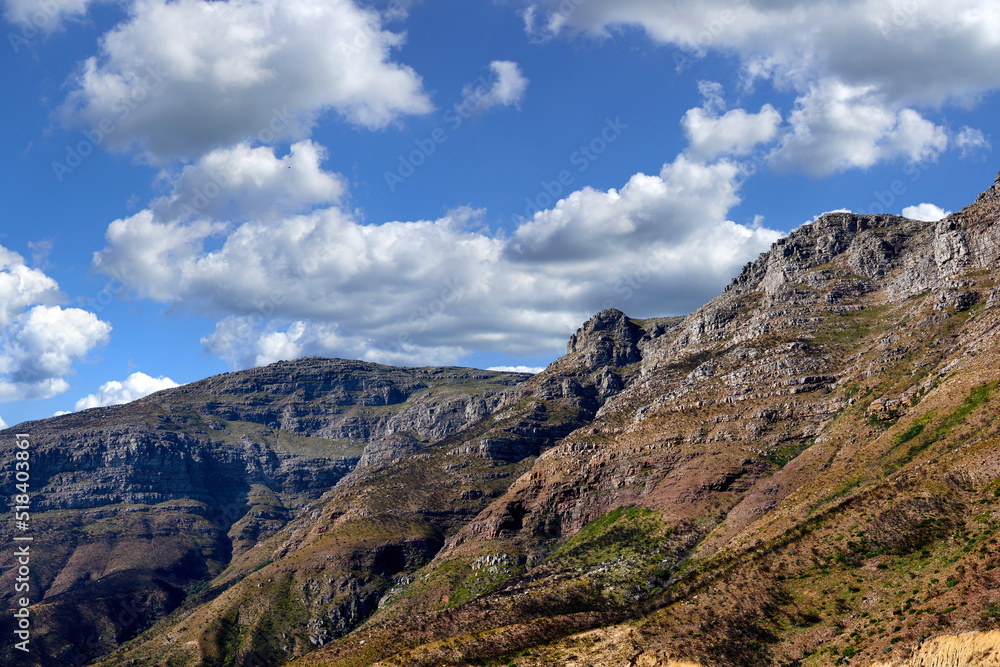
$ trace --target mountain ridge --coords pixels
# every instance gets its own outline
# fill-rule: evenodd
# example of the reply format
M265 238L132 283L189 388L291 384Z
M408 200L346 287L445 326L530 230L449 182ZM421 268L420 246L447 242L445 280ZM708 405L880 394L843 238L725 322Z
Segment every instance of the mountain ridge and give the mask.
M595 314L567 343L567 354L534 377L454 369L396 369L340 360L300 360L158 393L139 406L34 423L33 429L106 415L126 415L117 440L141 452L180 451L206 439L245 480L226 493L230 517L214 523L192 484L150 509L90 507L105 513L48 525L53 535L75 535L42 584L65 613L89 614L69 594L103 587L107 610L90 613L88 623L102 639L84 655L102 665L599 665L908 664L940 658L927 639L983 630L970 645L989 643L997 623L1000 433L995 355L1000 324L1000 175L973 203L938 222L833 212L799 228L743 268L721 295L687 317L635 320L614 309ZM133 514L147 523L120 535L101 528L101 555L143 550L180 518L190 526L172 567L134 557L133 581L115 582L126 570L69 567L98 557L81 549L80 533ZM49 476L49 513L84 510L88 481L57 465ZM122 630L111 610L138 590L157 602L154 613ZM72 653L78 641L48 603L52 655ZM159 499L154 488L136 488L128 498L90 494L95 501ZM140 415L157 442L137 439ZM79 445L81 462L104 440ZM116 480L97 478L97 487L113 488Z

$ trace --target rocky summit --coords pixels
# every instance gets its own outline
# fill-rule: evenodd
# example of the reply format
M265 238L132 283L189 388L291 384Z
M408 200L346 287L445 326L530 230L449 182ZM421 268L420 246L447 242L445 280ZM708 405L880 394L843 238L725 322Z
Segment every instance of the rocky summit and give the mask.
M570 338L565 356L534 376L453 368L403 369L342 360L304 359L207 379L137 401L17 426L32 436L34 638L32 664L5 645L2 664L180 666L548 665L668 667L765 665L898 667L1000 665L1000 179L969 206L935 223L893 216L829 213L796 230L744 268L720 296L689 316L636 320L615 309L598 313ZM13 429L2 432L4 473L13 476ZM0 591L12 609L15 569L5 564ZM3 524L0 549L12 553L12 526Z

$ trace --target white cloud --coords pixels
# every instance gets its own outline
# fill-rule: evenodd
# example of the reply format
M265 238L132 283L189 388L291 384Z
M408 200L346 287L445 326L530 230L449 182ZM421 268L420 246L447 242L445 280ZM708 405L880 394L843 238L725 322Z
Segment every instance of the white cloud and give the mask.
M858 88L827 80L800 97L789 119L790 126L770 156L771 162L780 168L799 169L819 177L851 168L868 168L881 161L900 158L915 162L935 159L948 145L946 130L925 119L911 109L893 111L871 87Z
M517 63L509 61L494 61L489 64L494 77L492 82L482 80L476 85L466 85L462 92L462 101L459 105L467 114L476 113L482 113L496 106L519 106L525 94L529 81L523 75Z
M929 222L937 222L952 213L930 203L922 203L918 205L906 207L902 211L902 216L914 220Z
M525 12L525 28L532 34L556 35L583 32L605 38L624 26L638 26L658 43L673 46L673 59L679 70L693 66L711 50L740 58L747 86L764 79L781 91L793 90L798 98L780 150L773 156L777 165L820 175L894 159L931 160L949 145L946 132L920 115L917 108L938 108L949 103L972 107L982 95L1000 88L1000 5L979 0L950 0L946 2L885 2L881 0L821 0L809 3L777 3L772 0L711 0L677 3L654 0L534 0ZM966 153L968 142L976 143L978 137L968 133L954 145ZM706 144L706 153L725 150ZM697 151L697 134L692 133L693 150Z
M59 28L66 17L81 16L85 14L88 6L95 0L4 0L4 18L13 23L47 32L51 32Z
M961 150L961 156L964 158L981 149L989 150L991 146L990 142L981 130L976 129L964 126L956 136L954 140L955 146Z
M561 5L559 10L546 12L544 8L540 9L536 4L529 4L521 13L524 25L525 31L533 40L542 42L558 35L566 24L567 15L575 9L575 5L585 0L571 0Z
M0 429L4 429L8 428L8 426L6 422L0 416Z
M29 305L42 303L47 304L58 303L61 299L57 282L38 269L29 268L19 254L0 246L0 329L8 327Z
M739 202L735 183L740 170L737 164L725 160L706 166L680 155L673 163L666 164L658 175L635 174L621 190L598 191L587 188L572 193L549 210L538 213L514 232L511 246L512 258L542 261L603 261L610 258L645 254L664 247L677 248L690 242L701 243L716 225L722 224L729 209ZM713 263L714 249L706 247L699 249L698 263L703 271Z
M86 357L92 349L108 342L111 327L90 312L75 308L64 308L58 304L64 300L56 282L39 270L28 268L19 254L0 246L0 401L50 397L65 391L69 386L64 377L72 373L72 366Z
M545 367L512 366L497 366L486 369L491 371L506 372L523 373L538 374L545 370Z
M702 107L696 107L687 111L681 122L682 127L690 145L688 152L695 159L711 159L724 154L740 156L749 154L757 145L770 143L777 135L781 119L780 113L769 104L765 104L757 114L748 113L742 109L734 109L720 116L709 103Z
M387 330L383 325L379 330L389 332L375 340L367 333L344 333L339 323L324 321L318 318L296 321L285 325L272 321L265 322L258 315L245 316L230 316L219 322L213 332L200 340L207 351L218 356L237 368L253 367L306 356L321 356L351 358L392 365L448 365L467 353L463 347L412 342L410 333L405 326ZM347 328L355 329L356 324L347 321Z
M87 60L61 110L65 123L99 129L101 147L114 151L140 150L153 164L179 157L194 160L216 148L250 140L265 144L284 139L298 140L306 137L319 114L333 109L352 124L378 130L406 114L425 114L433 109L414 70L391 61L391 51L402 44L403 36L382 29L380 14L347 0L231 0L208 2L201 0L135 0L129 19L101 37L99 54Z
M107 342L111 329L110 325L101 321L92 313L80 309L39 305L33 307L18 317L6 333L4 356L0 363L14 361L22 376L36 374L44 378L52 378L69 374L73 362L83 358L91 348ZM10 373L10 365L5 370Z
M321 164L327 154L323 147L308 140L293 144L288 155L278 158L271 147L252 147L246 143L214 150L194 164L184 167L178 176L172 177L165 171L160 178L171 184L172 192L154 201L149 207L161 218L175 218L204 216L226 220L265 219L273 216L303 212L317 205L337 203L346 192L346 182L338 175L323 171Z
M163 223L157 220L151 210L146 209L131 217L112 222L105 234L106 239L114 248L114 252L105 251L94 253L95 266L110 268L109 275L122 276L126 283L137 286L141 295L169 302L177 291L169 284L176 279L176 268L187 264L200 254L203 241L227 228L226 224L200 220L187 224L176 221ZM114 262L114 255L128 256L128 262Z
M996 88L1000 78L1000 6L978 0L951 0L936 3L916 2L887 3L882 0L855 0L848 3L832 0L803 3L777 3L772 0L708 0L686 3L668 3L657 0L534 0L533 26L553 25L549 19L554 13L563 17L556 24L561 31L585 31L602 37L625 25L640 26L653 40L678 47L677 56L696 58L711 50L728 51L741 57L749 73L778 78L784 82L804 88L818 79L830 77L853 86L873 85L895 102L936 105Z
M474 348L496 350L515 355L559 350L568 335L595 311L613 304L635 313L689 312L717 293L741 265L769 247L780 235L757 224L746 226L727 220L728 211L739 202L740 166L726 160L705 165L681 156L654 175L636 174L619 190L582 189L526 220L510 235L484 232L484 212L461 207L436 220L364 224L338 205L298 214L233 224L163 218L148 209L109 224L106 247L94 256L95 269L113 275L125 275L137 294L220 318L215 330L202 340L207 350L242 368L312 354L403 364L452 363Z
M72 372L72 365L83 360L92 349L108 342L112 326L100 320L92 313L80 309L38 305L23 313L4 331L2 349L0 355L0 401L36 398L49 398L67 390L69 386L64 377Z
M168 377L162 376L158 378L154 378L141 372L133 372L124 382L112 381L106 382L100 386L96 394L91 394L77 401L74 408L77 411L93 408L128 403L158 391L175 387L179 385Z

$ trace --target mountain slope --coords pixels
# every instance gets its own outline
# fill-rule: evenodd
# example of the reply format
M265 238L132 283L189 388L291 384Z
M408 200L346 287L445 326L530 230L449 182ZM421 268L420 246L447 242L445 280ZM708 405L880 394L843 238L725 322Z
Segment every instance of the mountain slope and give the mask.
M502 400L503 392L528 376L461 369L399 369L354 361L307 359L221 376L158 393L128 405L102 408L17 426L17 431L31 434L32 533L35 537L31 584L37 653L72 662L96 657L132 637L178 606L200 583L217 575L236 557L283 527L305 504L320 497L375 450L394 447L404 450L447 435L481 419ZM12 607L14 568L7 564L0 578L5 602ZM0 526L0 548L12 550L12 525ZM3 460L5 472L13 479L14 456L9 450ZM4 447L13 446L13 428L3 433ZM13 659L13 647L5 645L5 659Z
M502 393L484 417L440 439L369 442L355 469L275 534L234 557L225 570L170 617L138 641L109 657L108 665L134 659L138 665L167 660L175 664L278 664L343 635L375 611L383 597L410 581L410 576L439 550L445 539L476 515L530 466L535 457L567 434L591 421L602 404L638 376L642 329L617 312L610 311L594 318L577 334L571 353L539 374Z
M36 583L47 598L34 607L51 655L98 657L100 666L121 665L704 665L961 664L995 645L1000 587L1000 371L996 370L1000 328L1000 177L975 203L937 223L834 212L798 229L744 268L722 295L687 317L638 321L612 309L598 314L569 340L567 355L533 378L460 369L395 369L345 361L305 360L207 380L132 404L19 427L32 429L44 491L37 495L35 534L54 536Z
M970 206L936 224L888 216L828 215L798 230L740 273L726 293L687 318L679 330L651 340L643 347L642 378L608 402L588 427L574 432L539 458L510 488L448 542L395 605L383 609L354 634L302 659L295 665L670 664L670 660L693 660L705 665L778 664L826 665L906 656L924 638L947 631L985 629L997 625L1000 447L997 390L1000 183ZM492 591L466 603L460 596L470 577L448 578L454 570L495 572ZM518 526L507 520L516 509Z

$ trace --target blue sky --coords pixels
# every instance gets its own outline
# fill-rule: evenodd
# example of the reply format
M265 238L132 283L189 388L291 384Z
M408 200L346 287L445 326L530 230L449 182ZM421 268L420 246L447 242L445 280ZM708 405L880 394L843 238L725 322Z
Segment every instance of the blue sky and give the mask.
M5 192L0 241L0 419L7 424L137 398L153 390L231 370L309 355L357 358L392 364L542 367L562 353L569 334L601 307L615 306L636 317L687 314L717 294L741 267L790 230L826 211L889 212L932 221L967 204L990 183L999 166L993 149L1000 83L1000 6L987 0L941 2L844 0L798 3L757 0L539 0L376 2L349 0L8 0L4 2L2 173Z

